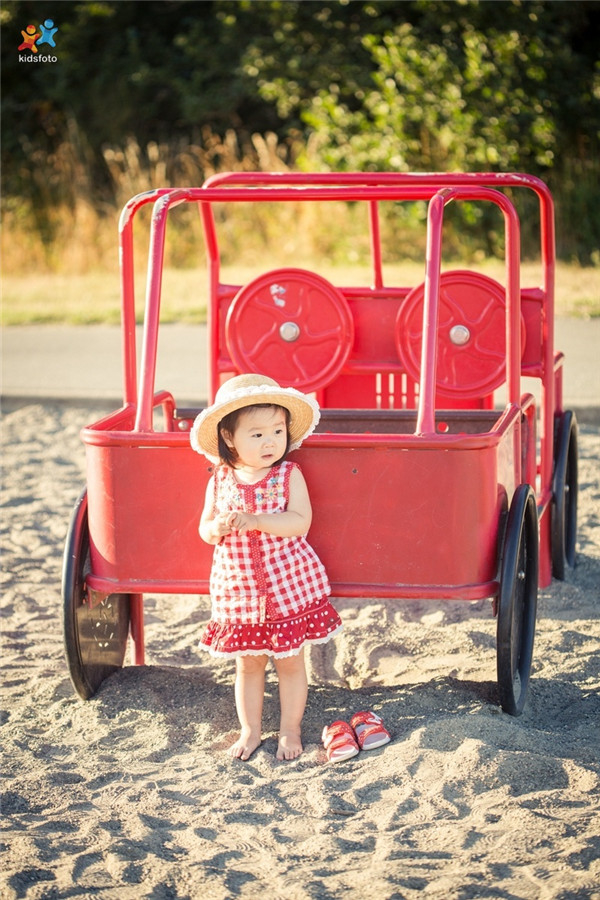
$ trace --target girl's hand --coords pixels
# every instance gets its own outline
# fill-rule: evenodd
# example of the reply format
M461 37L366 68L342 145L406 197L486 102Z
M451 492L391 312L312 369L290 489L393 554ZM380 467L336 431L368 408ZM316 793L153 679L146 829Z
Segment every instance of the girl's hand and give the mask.
M212 521L212 531L216 539L219 540L223 537L229 535L233 529L230 521L232 513L224 513L216 516Z
M242 512L233 512L228 515L227 520L229 525L232 530L236 530L240 535L250 531L258 529L258 516L256 515Z

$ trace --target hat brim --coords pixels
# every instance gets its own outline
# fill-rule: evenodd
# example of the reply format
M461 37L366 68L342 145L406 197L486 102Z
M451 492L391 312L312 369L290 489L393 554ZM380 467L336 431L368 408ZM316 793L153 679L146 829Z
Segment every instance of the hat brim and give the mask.
M289 430L290 440L289 450L297 449L301 444L314 430L320 419L320 412L317 401L293 388L275 388L269 385L258 385L250 387L244 387L230 393L225 401L216 403L204 410L196 417L190 433L191 446L197 452L205 456L212 462L220 463L218 448L218 424L226 416L233 411L254 405L263 404L281 406L288 410L290 414Z

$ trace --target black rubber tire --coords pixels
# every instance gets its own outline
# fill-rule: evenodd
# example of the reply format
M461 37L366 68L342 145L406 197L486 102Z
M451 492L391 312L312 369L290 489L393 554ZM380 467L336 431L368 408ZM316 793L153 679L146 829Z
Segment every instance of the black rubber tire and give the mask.
M551 513L551 544L552 574L557 579L564 580L566 565L574 567L576 552L578 491L578 455L577 424L575 414L571 411L565 411L558 420L555 434Z
M529 685L536 620L539 564L539 545L537 508L534 493L530 485L522 484L516 490L509 510L502 553L497 620L497 674L501 706L504 711L514 716L520 716L524 707Z
M105 679L122 667L128 638L130 621L129 594L112 594L91 609L86 600L85 578L90 569L90 544L87 507L87 493L85 489L78 498L71 520L64 551L62 584L64 643L70 676L75 690L82 699L90 699Z

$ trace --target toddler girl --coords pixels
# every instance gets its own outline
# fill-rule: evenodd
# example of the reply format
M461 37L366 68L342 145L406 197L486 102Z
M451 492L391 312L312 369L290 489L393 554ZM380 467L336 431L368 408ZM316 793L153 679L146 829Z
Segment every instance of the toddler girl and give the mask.
M298 465L285 457L313 431L320 417L316 401L292 388L282 388L269 377L253 374L237 376L221 385L213 405L198 415L191 431L191 447L218 465L208 484L199 529L202 540L215 545L210 581L212 614L199 645L214 656L236 658L235 702L242 733L228 751L231 756L246 761L261 742L263 700L267 659L272 656L279 681L280 723L277 759L295 759L302 752L301 725L307 698L307 679L303 655L306 643L325 643L342 630L340 617L329 601L330 588L325 569L305 537L311 525L312 511L306 483Z

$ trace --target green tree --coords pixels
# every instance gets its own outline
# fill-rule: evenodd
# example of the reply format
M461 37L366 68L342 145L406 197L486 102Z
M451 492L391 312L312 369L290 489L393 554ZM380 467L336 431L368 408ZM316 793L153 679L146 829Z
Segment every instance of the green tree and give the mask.
M371 58L370 87L358 89L351 95L337 79L309 96L300 96L295 86L286 93L286 81L279 76L264 80L261 90L269 97L275 96L280 110L296 107L304 123L316 138L300 163L307 167L322 166L335 170L409 170L432 171L522 170L544 177L561 197L560 212L563 226L560 247L564 253L588 259L600 242L600 218L597 213L600 136L600 81L596 45L590 38L600 24L600 5L596 3L443 2L403 4L407 20L381 33L364 34L360 42ZM465 209L463 225L475 216L472 210ZM480 211L473 224L481 228Z
M233 129L242 143L255 132L275 131L280 141L311 149L303 164L340 168L443 169L524 169L546 178L560 198L561 229L590 252L600 244L599 188L600 126L600 74L597 36L600 31L600 1L588 0L500 0L486 3L475 0L290 0L149 0L143 3L114 0L66 0L54 6L36 0L2 0L2 144L3 202L29 206L52 238L42 209L65 199L65 143L75 152L66 186L77 182L98 208L114 203L114 188L103 151L134 138L142 148L152 143L201 145L206 128L220 136ZM20 65L17 50L21 30L47 8L56 17L59 63L53 67Z

